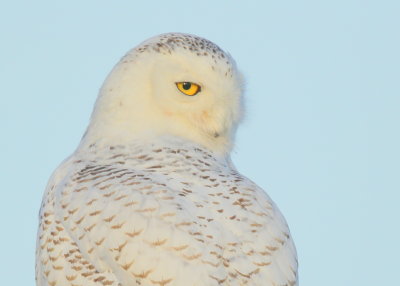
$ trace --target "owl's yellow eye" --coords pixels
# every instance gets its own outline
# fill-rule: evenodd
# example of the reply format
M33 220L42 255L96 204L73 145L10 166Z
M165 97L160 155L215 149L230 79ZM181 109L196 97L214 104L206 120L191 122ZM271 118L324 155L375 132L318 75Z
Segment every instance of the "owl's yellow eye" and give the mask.
M179 90L186 95L190 96L194 96L195 95L199 92L201 91L201 87L197 84L190 82L177 82L176 85Z

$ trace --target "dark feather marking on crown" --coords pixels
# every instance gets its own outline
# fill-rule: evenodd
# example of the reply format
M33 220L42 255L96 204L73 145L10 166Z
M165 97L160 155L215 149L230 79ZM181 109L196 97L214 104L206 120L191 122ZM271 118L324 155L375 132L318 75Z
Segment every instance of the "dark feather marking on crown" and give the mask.
M225 77L232 76L233 65L231 57L218 46L212 42L208 40L194 35L174 33L169 33L167 34L163 34L145 43L138 46L134 49L136 53L135 57L139 56L143 53L148 52L154 52L169 55L179 49L182 49L192 53L197 56L210 58L215 63L211 65L211 69L215 71L215 65L219 65L222 63L226 65ZM124 63L127 63L132 61L131 55L133 54L129 53L120 60Z

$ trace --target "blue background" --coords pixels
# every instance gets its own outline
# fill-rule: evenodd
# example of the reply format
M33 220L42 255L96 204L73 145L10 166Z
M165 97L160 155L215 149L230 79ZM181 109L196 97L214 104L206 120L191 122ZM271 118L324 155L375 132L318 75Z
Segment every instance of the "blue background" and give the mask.
M34 285L34 255L38 211L43 191L51 173L64 158L74 151L86 126L99 88L108 72L125 52L147 38L160 33L175 31L191 33L210 39L232 54L247 79L247 117L240 129L233 158L239 170L264 188L277 203L287 219L298 249L301 285L335 286L342 285L395 285L398 281L400 247L399 212L400 170L400 115L400 36L400 5L389 1L310 1L104 1L9 1L0 3L0 73L1 175L0 242L1 246L0 273L1 285Z

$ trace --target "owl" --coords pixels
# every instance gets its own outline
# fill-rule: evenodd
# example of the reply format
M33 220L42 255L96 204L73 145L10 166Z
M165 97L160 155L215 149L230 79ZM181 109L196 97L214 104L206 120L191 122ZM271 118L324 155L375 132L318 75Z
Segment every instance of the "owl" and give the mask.
M129 51L113 69L100 90L89 125L76 151L57 168L50 179L44 195L40 211L36 258L36 282L38 286L215 286L219 285L278 286L298 285L296 251L286 221L274 203L262 189L237 171L230 159L235 133L243 113L243 79L232 57L215 44L199 36L177 33L168 33L151 38Z

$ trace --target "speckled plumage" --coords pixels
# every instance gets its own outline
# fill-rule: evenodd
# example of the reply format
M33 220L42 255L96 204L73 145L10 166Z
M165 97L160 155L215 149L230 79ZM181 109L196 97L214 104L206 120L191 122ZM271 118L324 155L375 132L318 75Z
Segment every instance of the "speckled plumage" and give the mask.
M205 141L196 141L197 136L208 136L210 130L193 124L195 135L177 134L175 129L162 128L155 133L142 132L140 127L132 137L125 127L117 129L121 122L113 119L111 125L119 132L108 132L106 127L102 127L103 133L94 132L101 116L109 116L102 109L101 97L106 98L107 102L116 98L113 92L116 85L113 80L116 76L112 74L108 80L112 85L105 85L96 108L103 113L100 117L94 115L88 130L76 152L60 165L50 180L43 199L38 237L36 275L38 286L87 286L94 285L131 286L135 285L184 286L240 285L269 286L297 285L297 263L296 252L286 222L275 205L262 189L236 171L229 157L229 145L225 141L232 140L236 122L240 116L224 113L234 123L215 125L220 136L211 136ZM132 65L141 60L137 50L143 47L158 47L145 42L122 59L119 66ZM196 36L180 34L165 34L151 41L165 43L170 38L181 37L191 39ZM171 118L168 125L182 119L168 104L165 118ZM235 81L236 69L230 58L228 63L232 68L232 77ZM212 43L200 38L210 44L199 47L204 51L214 47ZM113 112L120 113L125 111L114 106L125 106L125 100L122 105L113 105ZM183 40L181 44L190 53L198 53L187 48L191 45ZM182 51L182 47L175 48L171 54ZM184 104L199 104L198 100ZM219 75L224 76L225 71L221 70ZM149 54L159 51L150 49ZM218 48L216 54L224 52ZM134 59L124 63L128 57Z

